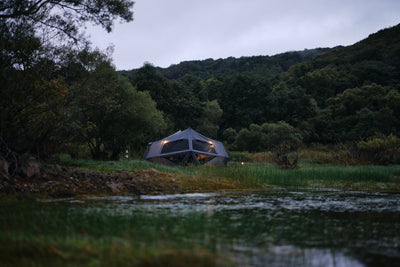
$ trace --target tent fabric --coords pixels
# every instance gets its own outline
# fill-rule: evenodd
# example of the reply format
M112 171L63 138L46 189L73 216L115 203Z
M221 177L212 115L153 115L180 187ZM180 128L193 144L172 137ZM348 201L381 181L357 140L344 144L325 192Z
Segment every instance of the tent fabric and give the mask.
M226 164L229 158L229 157L222 143L204 136L192 129L190 128L183 131L179 131L169 136L157 141L149 143L143 157L144 160L170 165L184 165L188 163L193 163L197 165L202 164L219 165Z

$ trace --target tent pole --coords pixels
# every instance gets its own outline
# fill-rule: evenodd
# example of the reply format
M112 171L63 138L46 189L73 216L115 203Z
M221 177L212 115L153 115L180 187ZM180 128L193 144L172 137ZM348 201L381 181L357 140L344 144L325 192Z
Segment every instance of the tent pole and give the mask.
M196 154L193 152L191 152L191 153L196 165L200 165L200 163L197 158Z
M182 165L185 165L186 164L188 160L191 155L192 154L188 152L185 156L183 160L182 161Z

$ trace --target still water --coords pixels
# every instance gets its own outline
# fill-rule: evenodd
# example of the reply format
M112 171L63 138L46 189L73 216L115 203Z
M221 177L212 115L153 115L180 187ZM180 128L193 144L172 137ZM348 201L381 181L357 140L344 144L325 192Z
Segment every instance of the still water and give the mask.
M206 248L234 265L241 266L394 266L400 266L400 194L359 191L319 190L301 189L276 191L256 192L193 194L129 197L110 197L67 200L70 206L84 208L89 212L100 210L119 216L130 216L141 213L143 224L139 226L142 232L155 231L155 237L166 238L166 232L171 233L175 241L193 247Z

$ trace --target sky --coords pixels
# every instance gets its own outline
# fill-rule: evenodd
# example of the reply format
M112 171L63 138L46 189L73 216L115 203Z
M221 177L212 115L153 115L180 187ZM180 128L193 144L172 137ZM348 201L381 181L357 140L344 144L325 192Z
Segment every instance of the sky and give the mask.
M231 0L136 0L133 8L134 20L129 23L115 23L113 31L109 33L99 27L88 27L86 31L93 46L105 50L108 46L113 45L114 51L112 56L114 64L118 70L129 70L142 67L144 63L150 63L155 66L165 67L185 61L261 55L273 55L285 52L323 47L347 46L366 38L370 34L400 23L400 0Z

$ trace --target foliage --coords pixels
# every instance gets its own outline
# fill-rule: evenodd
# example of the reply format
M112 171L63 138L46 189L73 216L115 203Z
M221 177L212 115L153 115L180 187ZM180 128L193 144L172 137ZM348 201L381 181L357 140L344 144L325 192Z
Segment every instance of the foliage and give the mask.
M236 148L240 151L248 150L249 152L253 152L271 150L276 147L284 143L290 144L291 146L298 147L302 142L302 136L299 131L287 123L282 121L276 123L265 123L261 125L252 124L249 129L242 129L238 134L236 138L235 143Z
M2 155L8 150L18 153L30 152L42 157L59 152L77 140L77 136L85 133L88 138L90 130L95 129L99 121L90 116L97 112L97 116L107 114L111 116L112 111L120 111L112 115L114 122L119 122L118 127L122 126L121 120L130 116L136 110L132 108L132 98L150 105L151 109L140 109L150 116L154 116L154 108L149 97L142 94L134 94L133 89L126 89L131 85L119 78L109 59L101 51L91 50L82 34L83 25L88 22L99 25L111 32L114 20L131 21L133 1L127 0L106 1L100 0L95 2L86 0L68 1L63 0L51 1L44 0L28 1L7 0L0 3L0 27L1 67L0 76L2 83L1 92L0 137L4 148L0 151ZM109 131L104 133L107 138L107 143L102 142L103 147L115 154L122 145L121 137ZM130 122L137 127L142 127L143 121ZM159 124L155 129L164 129ZM91 115L85 112L92 109ZM118 110L120 105L125 110ZM91 136L92 140L98 136ZM132 142L138 141L131 138Z
M197 125L197 130L203 134L211 138L217 138L217 136L219 128L219 122L223 113L223 112L219 105L217 100L212 100L214 101L209 101L205 102L204 110L203 111L202 117L198 126Z
M87 0L78 0L74 1L64 0L35 0L31 1L9 0L4 0L0 5L0 19L7 24L18 23L32 25L35 27L53 31L57 34L61 34L65 35L69 38L78 38L79 28L84 22L90 22L103 27L109 32L112 30L113 22L119 18L124 21L131 21L133 14L130 10L133 5L133 1L123 0L117 0L111 1L99 0L95 2Z
M361 160L366 163L371 164L400 164L400 138L393 135L378 137L371 138L365 141L361 141L357 143L357 151Z
M287 143L282 143L274 148L274 161L276 165L280 168L285 169L294 169L298 168L299 158L297 151L291 154L290 153L292 149L291 145Z
M147 78L148 82L160 81L157 88L163 88L168 92L168 96L156 101L158 105L163 106L166 98L169 109L162 109L168 115L168 121L176 127L184 127L207 124L207 120L190 112L199 108L199 103L216 100L223 112L219 124L218 137L235 149L254 151L261 151L269 147L263 148L257 147L263 137L259 132L250 130L252 124L259 125L284 121L294 127L302 136L302 141L309 145L313 143L331 144L357 141L380 134L389 135L400 131L399 108L399 65L397 60L400 49L399 31L400 25L382 30L351 46L326 49L309 50L280 54L272 57L230 58L225 59L183 62L165 69L153 67L153 72L158 74L155 78ZM140 78L143 69L123 72L136 84L134 80ZM173 113L180 106L184 117ZM232 130L236 131L240 141L233 143L233 138L236 134ZM193 109L187 108L189 102Z
M327 100L328 106L332 113L332 123L335 129L339 140L356 140L361 137L367 138L381 133L387 135L398 132L400 129L399 119L395 114L397 104L391 105L400 101L400 94L395 90L375 84L371 84L356 88L348 89L332 98Z
M287 71L289 67L297 63L309 60L330 50L326 48L317 48L315 49L307 49L300 51L287 52L273 56L261 56L243 57L237 58L229 57L225 59L208 59L200 61L188 61L182 62L176 65L172 65L166 69L159 68L162 75L169 79L179 79L188 74L196 76L202 79L206 79L211 77L216 74L221 75L227 75L233 72L242 73L254 73L261 76L274 77L282 72Z
M329 187L353 189L370 189L399 190L400 184L398 179L399 171L399 165L385 166L349 166L339 165L335 166L331 164L327 165L304 163L308 158L313 159L308 150L306 156L304 150L299 150L299 164L300 168L288 170L278 168L273 162L273 155L269 153L230 152L230 154L234 162L230 162L227 166L222 166L174 167L162 165L140 160L122 160L114 162L65 158L62 159L62 164L71 164L76 167L98 171L135 171L146 170L153 168L161 172L176 175L176 182L180 183L182 180L185 186L189 186L192 190L197 191L204 187L206 192L210 192L214 190L229 189L225 186L235 189L260 189L266 186L292 186ZM211 188L215 181L220 182L217 187ZM204 179L209 179L205 183Z
M133 88L126 78L120 76L108 65L101 65L92 72L86 75L85 89L76 100L74 108L75 113L82 128L81 128L83 140L88 143L93 158L102 159L118 159L120 153L127 148L138 149L146 144L147 138L154 138L158 137L163 133L165 126L162 115L156 108L155 104L152 100L147 92L139 92Z

